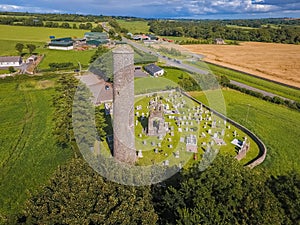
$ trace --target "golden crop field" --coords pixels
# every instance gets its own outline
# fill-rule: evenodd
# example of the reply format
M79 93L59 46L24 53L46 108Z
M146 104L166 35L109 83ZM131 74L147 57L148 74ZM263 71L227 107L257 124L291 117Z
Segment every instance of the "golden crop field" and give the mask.
M300 87L300 45L269 43L248 42L244 42L239 45L185 45L183 47L192 52L205 55L205 61L250 73L262 77L298 87Z

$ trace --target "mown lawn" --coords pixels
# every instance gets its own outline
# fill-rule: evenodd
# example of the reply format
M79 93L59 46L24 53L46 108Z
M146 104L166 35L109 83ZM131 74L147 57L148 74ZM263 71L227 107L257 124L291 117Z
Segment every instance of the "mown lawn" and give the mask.
M299 151L300 141L299 137L300 131L300 113L294 110L289 109L286 107L267 102L259 99L233 90L228 89L223 91L223 95L225 100L227 116L238 122L246 127L256 134L264 142L268 150L266 161L261 165L275 175L284 174L292 170L300 171L300 156ZM191 95L205 103L207 102L205 95L199 92L195 92ZM212 107L218 110L222 109L221 105L215 104Z
M79 37L77 38L83 37L86 30L76 29L51 28L41 27L36 27L18 26L0 25L0 40L7 40L22 41L31 42L29 41L38 42L45 42L49 41L49 36L54 36L58 38L63 37Z
M178 84L171 81L171 80L161 77L144 77L146 78L142 78L136 79L134 83L135 87L135 94L141 94L145 93L154 92L165 90L168 88L174 88L178 87Z
M126 29L130 32L134 34L139 33L149 33L149 26L147 21L140 21L122 20L117 20L117 21L121 28L125 28Z
M1 123L0 132L0 216L18 212L22 207L24 202L28 197L28 193L38 191L39 187L47 181L57 167L64 163L72 157L72 151L69 149L61 149L56 145L52 130L54 125L53 118L53 109L51 100L54 93L54 86L55 82L52 77L20 78L18 79L0 80L0 119Z

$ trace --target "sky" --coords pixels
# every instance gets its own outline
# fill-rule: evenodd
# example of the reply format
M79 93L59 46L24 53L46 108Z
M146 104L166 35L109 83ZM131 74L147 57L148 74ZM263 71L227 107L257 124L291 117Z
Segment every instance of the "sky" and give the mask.
M182 18L205 19L229 19L252 18L265 18L288 17L300 18L300 0L0 0L0 11L30 12L47 13L65 13L88 14L98 15L121 16L130 16L146 18Z

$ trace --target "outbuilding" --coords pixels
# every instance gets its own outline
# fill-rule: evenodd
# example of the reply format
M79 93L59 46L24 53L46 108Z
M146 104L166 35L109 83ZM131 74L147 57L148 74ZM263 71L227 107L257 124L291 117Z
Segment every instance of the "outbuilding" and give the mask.
M7 68L12 66L13 67L17 67L21 66L22 62L22 57L18 56L0 56L0 67L5 68Z
M158 76L162 76L164 73L164 69L163 69L158 66L154 64L150 64L144 67L145 71L146 71L151 75L156 77Z

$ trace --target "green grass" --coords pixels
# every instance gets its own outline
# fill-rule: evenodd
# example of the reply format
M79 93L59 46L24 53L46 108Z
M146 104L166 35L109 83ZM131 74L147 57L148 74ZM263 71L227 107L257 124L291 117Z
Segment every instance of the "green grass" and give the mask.
M179 69L173 68L164 68L165 72L163 76L163 77L172 81L175 83L177 83L183 79L185 78L189 78L191 76L188 73Z
M77 38L83 37L86 30L74 29L53 28L39 27L16 26L1 25L0 26L0 40L12 40L16 41L35 42L46 42L50 40L48 36L54 36L58 38L61 37L79 37Z
M300 141L299 137L300 131L300 113L283 106L267 102L245 94L232 90L223 90L223 93L227 109L227 116L245 126L257 135L265 144L268 150L266 159L262 166L269 170L272 174L277 175L284 174L292 170L300 171L300 163L299 165L300 157L299 151ZM202 93L193 93L193 96L206 103L206 96ZM218 110L222 109L221 105L216 104L212 107ZM249 109L248 119L246 122L246 116Z
M140 21L122 20L117 20L117 21L121 28L125 28L126 29L130 32L134 34L139 33L149 33L149 26L147 21Z
M62 149L56 146L54 137L52 133L52 129L54 125L53 118L53 109L51 101L54 91L53 87L55 82L53 78L47 77L24 78L18 77L20 79L0 80L0 118L1 122L0 133L0 215L7 215L18 212L22 207L24 202L28 197L28 193L38 191L39 187L47 181L59 164L62 164L72 157L72 151L69 149Z
M45 56L44 60L40 63L39 68L44 69L49 68L49 63L64 62L72 62L75 66L79 62L83 65L87 66L92 55L94 54L95 50L79 51L67 51L51 50L47 48L44 48L44 46L49 39L49 35L54 35L58 37L78 35L77 37L82 37L85 31L83 30L64 29L58 28L31 27L14 26L10 26L0 25L0 49L1 55L20 55L15 49L15 45L18 43L23 43L25 46L30 43L35 44L37 48L34 53L40 54L44 54ZM27 49L24 49L23 53L25 58L29 56ZM7 33L6 32L10 33L11 39Z
M157 91L166 90L168 87L173 88L178 87L177 83L172 82L172 81L162 77L147 77L143 78L140 78L135 80L135 94L139 94Z
M53 50L42 48L43 49L39 49L36 51L40 54L45 54L45 58L44 59L39 65L39 69L44 69L49 68L49 63L56 62L60 63L67 62L71 62L75 65L74 66L78 65L78 62L80 62L82 66L86 66L89 65L90 57L94 54L96 50L78 51L71 51Z
M237 81L256 88L269 92L273 93L286 98L300 102L300 91L296 89L285 86L268 81L260 79L260 78L253 77L246 74L245 74L221 67L203 62L197 61L199 62L195 62L191 63L187 62L187 64L189 64L193 65L202 69L207 69L207 67L209 67L212 73L219 76L224 75L229 79Z
M245 29L246 30L259 29L257 28L249 27L245 26L231 25L226 25L226 27L233 28Z
M192 132L190 131L187 132L183 129L188 126L183 125L182 128L183 132L179 132L174 119L170 119L167 114L164 121L172 123L169 127L174 126L174 137L167 133L164 139L160 141L156 137L150 137L143 133L143 128L142 124L147 127L148 119L140 120L140 116L144 113L146 117L149 112L147 108L152 97L139 97L135 99L135 107L139 105L142 106L142 110L135 110L135 113L139 112L139 116L135 115L135 121L139 121L135 128L135 138L136 136L135 146L137 150L142 150L144 158L138 160L138 165L150 165L153 163L159 163L169 158L170 164L177 164L182 161L186 162L191 161L187 166L194 161L193 159L193 154L186 151L185 143L179 143L180 137L186 137L187 135L194 134L198 139L198 160L201 160L201 157L204 153L207 147L202 145L203 142L209 143L212 140L207 130L211 129L215 132L221 132L224 128L225 134L223 139L227 144L217 148L220 149L220 154L230 154L233 158L237 153L235 146L230 142L235 138L236 138L242 141L246 135L250 143L251 149L241 163L245 164L257 157L259 153L258 147L254 141L249 138L246 134L232 125L230 128L225 128L224 121L215 115L212 116L212 120L216 120L218 128L211 128L211 121L207 121L204 120L198 125L195 120L194 123L191 127L197 127L197 131ZM180 114L188 115L191 111L193 107L198 105L197 103L186 97L176 97L177 101L181 102L181 98L186 101L186 106L180 110ZM164 96L162 100L163 104L169 104L170 109L174 110L172 103L166 101L168 94L158 95L159 96ZM180 159L176 159L173 154L178 150L180 153ZM201 115L205 118L208 114L206 112ZM158 148L159 153L154 152L154 148ZM237 137L233 136L235 130L237 133ZM206 137L202 137L202 132L206 134ZM159 142L161 143L161 147L156 146ZM173 148L169 148L169 144L172 144ZM174 114L174 116L181 116L178 114ZM173 139L170 141L167 139L169 138ZM150 143L154 142L155 146ZM146 144L142 142L146 140ZM205 126L206 121L208 125ZM142 134L141 138L138 136ZM216 146L212 147L216 148Z

